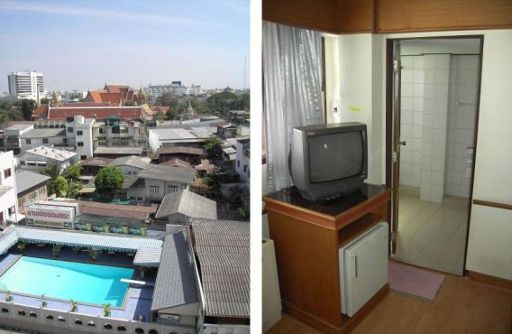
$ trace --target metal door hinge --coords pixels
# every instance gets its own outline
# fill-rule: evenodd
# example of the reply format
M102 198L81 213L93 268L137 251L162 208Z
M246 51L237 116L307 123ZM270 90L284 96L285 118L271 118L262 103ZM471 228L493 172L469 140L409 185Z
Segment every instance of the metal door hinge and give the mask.
M400 71L401 69L400 61L398 59L394 59L393 62L393 71L396 72Z
M392 231L390 237L392 242L396 241L396 239L397 235L395 231Z
M394 162L394 163L398 161L398 156L397 152L393 152L392 155L392 162Z

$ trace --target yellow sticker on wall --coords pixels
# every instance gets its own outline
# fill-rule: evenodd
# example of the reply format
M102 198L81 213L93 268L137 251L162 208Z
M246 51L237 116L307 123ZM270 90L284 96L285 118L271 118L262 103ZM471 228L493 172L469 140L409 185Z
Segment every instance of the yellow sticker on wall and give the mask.
M356 105L353 105L349 106L349 111L355 113L359 113L361 111L361 107Z

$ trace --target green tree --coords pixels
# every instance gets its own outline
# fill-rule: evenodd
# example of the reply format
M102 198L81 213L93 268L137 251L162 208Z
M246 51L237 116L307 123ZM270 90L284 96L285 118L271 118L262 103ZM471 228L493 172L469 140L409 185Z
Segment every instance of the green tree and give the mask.
M124 176L122 172L118 167L114 166L106 166L100 170L96 176L95 181L95 185L97 192L111 199L115 198L119 193L122 188L122 185L124 181Z
M213 158L218 158L222 149L222 141L218 138L214 136L208 138L205 142L204 146L203 146L207 153L208 157Z
M78 180L81 174L83 168L80 164L76 163L75 164L71 164L70 166L66 167L68 168L64 171L63 176L70 182L74 182Z
M41 98L40 101L41 104L49 104L50 100L47 98Z
M236 104L240 98L236 94L232 92L228 92L224 91L224 92L214 94L209 97L206 102L208 107L210 111L217 114L221 114L227 111L237 109Z
M32 120L32 113L36 105L36 101L29 99L22 99L18 101L17 105L22 115L24 120Z
M56 180L60 175L60 168L57 164L53 163L54 164L51 164L42 171L42 174L49 176L50 178L47 185L48 194L50 195L56 193Z
M178 118L178 114L176 110L174 109L169 108L169 109L165 114L166 119L169 120L174 120Z
M69 188L69 186L68 182L65 177L61 176L59 176L55 179L54 184L54 191L57 197L61 197L65 195L67 192Z
M161 122L165 120L166 118L165 114L161 112L158 112L154 117L157 122Z
M82 189L82 185L80 183L74 182L69 182L68 185L66 195L66 197L71 198L78 198L78 197L80 194L80 190Z

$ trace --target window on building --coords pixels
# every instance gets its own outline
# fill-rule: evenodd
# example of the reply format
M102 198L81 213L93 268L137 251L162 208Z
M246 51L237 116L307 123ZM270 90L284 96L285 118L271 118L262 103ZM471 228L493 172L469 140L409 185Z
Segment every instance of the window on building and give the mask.
M67 130L68 133L73 133L73 127L68 127Z
M158 186L150 186L150 194L153 195L158 195L160 191L160 187Z
M178 191L179 187L175 185L168 185L168 191L169 193L176 192Z
M31 144L31 139L26 138L28 139L25 140L26 144Z
M4 171L4 178L9 178L12 174L12 172L10 168L5 170Z
M240 167L240 160L237 160L237 167Z
M103 129L101 128L99 128L99 134L103 134Z
M42 141L43 144L48 144L49 141L48 138L43 138Z
M82 136L83 135L83 131L79 130L78 129L77 134L78 136Z
M20 163L20 165L25 165L25 161L23 160L21 160Z
M247 165L244 165L243 170L245 172L247 172Z
M15 212L15 206L13 206L9 208L8 211L9 216L13 215Z
M77 146L82 147L84 146L84 143L82 142L77 142Z
M80 158L82 160L86 160L87 158L87 156L85 155L81 155Z

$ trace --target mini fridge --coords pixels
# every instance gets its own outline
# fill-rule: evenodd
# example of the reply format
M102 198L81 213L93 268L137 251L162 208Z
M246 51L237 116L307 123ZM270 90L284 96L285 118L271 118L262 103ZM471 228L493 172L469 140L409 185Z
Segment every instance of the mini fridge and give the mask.
M342 313L351 317L363 306L384 286L388 283L388 247L389 243L388 234L388 223L382 222L358 236L353 240L339 249L339 263Z

